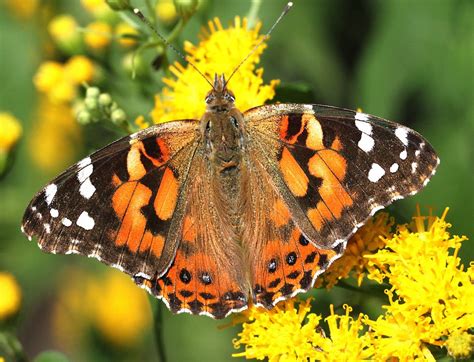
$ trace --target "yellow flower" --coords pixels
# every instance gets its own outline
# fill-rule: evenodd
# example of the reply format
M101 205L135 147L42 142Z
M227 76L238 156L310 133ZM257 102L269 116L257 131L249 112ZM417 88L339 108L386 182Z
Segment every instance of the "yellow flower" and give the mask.
M367 255L372 254L385 245L384 240L389 237L394 222L393 218L389 217L388 213L379 213L372 218L360 229L352 236L348 242L346 250L343 256L334 262L318 281L317 287L324 283L328 289L332 288L340 279L347 278L352 275L356 277L360 287L370 260L364 257Z
M22 128L20 122L12 114L5 112L0 112L0 152L8 152L18 141L21 136L22 132Z
M344 315L335 315L333 304L330 307L330 315L325 320L329 328L329 336L325 338L324 334L314 333L314 344L318 346L315 352L315 358L319 361L332 361L336 362L341 361L359 361L369 359L373 354L373 349L370 344L370 337L366 334L360 334L364 327L363 319L367 317L360 313L357 319L353 319L349 314L353 309L345 304L344 308L346 312Z
M170 23L174 21L177 17L177 14L175 6L173 0L158 0L158 2L156 6L156 13L160 21L164 22L165 23Z
M6 0L6 4L12 11L15 15L21 18L26 19L31 18L37 9L39 4L39 0L24 0L20 1L16 0Z
M129 346L134 345L142 334L144 330L150 326L151 318L151 312L146 295L144 291L136 287L129 277L116 271L106 273L105 279L100 284L101 287L98 294L90 302L95 301L94 314L94 324L107 340L117 346Z
M368 323L374 331L376 348L387 356L404 349L400 346L405 345L408 354L404 357L398 354L392 355L401 359L424 355L427 359L427 345L432 344L440 346L445 345L452 335L462 334L474 326L474 273L472 267L465 270L457 256L462 243L467 237L451 236L447 230L451 225L444 221L448 210L447 208L441 218L430 216L421 216L419 210L411 225L398 226L398 231L393 237L385 240L386 247L375 254L366 256L372 265L368 277L379 282L388 281L392 286L389 293L390 305L386 306L387 313L376 321Z
M145 120L144 116L139 116L135 119L135 123L139 128L140 129L144 129L149 127L151 125L146 121Z
M248 359L256 359L261 360L266 358L270 361L293 361L306 360L309 358L313 360L316 355L316 346L313 342L316 331L321 317L313 313L309 313L311 308L309 299L305 301L300 301L297 310L295 306L295 300L293 299L280 303L270 311L263 308L252 307L242 314L249 320L243 324L243 330L239 333L238 338L233 341L234 347L238 350L243 344L245 347L245 351L233 354L234 357L244 357Z
M434 361L434 358L428 348L427 342L431 341L431 319L416 309L410 308L406 305L393 300L393 294L389 291L390 306L386 307L387 311L375 321L367 320L365 322L370 328L370 336L374 350L374 360L386 361L392 358L396 358L401 361L406 361L418 359Z
M59 103L69 102L73 100L77 93L77 88L84 82L90 82L94 76L94 64L87 58L81 55L72 57L64 64L51 61L47 61L41 64L33 80L36 87L40 92L45 93L52 102Z
M43 170L51 172L59 171L72 162L81 143L80 127L75 120L70 106L63 103L57 103L51 102L49 98L41 96L35 118L36 122L33 126L32 133L29 143L30 154L34 163Z
M110 18L113 14L113 12L110 8L105 2L105 0L81 0L81 3L84 8L85 9L91 14L95 17L101 19L105 20Z
M233 70L263 37L259 32L261 26L259 22L254 29L248 29L247 20L236 17L233 25L225 30L217 18L208 23L210 33L206 32L201 36L202 40L198 46L185 42L185 52L189 54L188 59L196 65L209 79L213 79L215 73L224 73L228 78ZM169 68L175 77L162 79L166 85L161 94L155 97L155 106L151 114L154 123L166 122L171 120L191 118L200 119L205 110L204 97L210 89L209 85L196 70L189 66L184 67L177 62ZM255 68L266 44L262 44L258 49L236 72L229 85L236 97L236 106L243 111L255 106L262 105L268 100L274 97L277 80L272 80L267 86L262 82L263 68Z
M61 79L63 75L63 68L62 64L57 62L51 61L46 61L40 65L33 79L33 81L37 89L41 92L49 92Z
M54 310L53 317L54 328L58 342L68 349L77 348L79 341L89 333L91 328L99 332L105 341L117 347L124 348L133 348L150 328L152 317L148 301L144 291L136 287L129 277L113 269L109 269L99 277L87 274L71 269L64 273L67 283L62 283Z
M98 50L102 49L108 46L111 40L112 36L112 30L110 25L105 22L99 21L91 23L86 27L85 34L85 39L84 37L85 42L89 47L93 49Z
M70 54L76 53L80 51L82 43L82 36L78 30L78 25L75 19L70 15L58 15L50 21L48 26L48 30L52 38L57 45L63 50Z
M72 83L76 85L82 84L84 82L89 82L93 79L94 75L94 65L90 59L81 55L71 57L65 64L64 67L64 77Z
M4 320L12 316L17 313L20 307L21 301L21 291L19 286L15 278L9 273L4 272L0 272L0 296L1 294L0 303L0 321Z
M130 37L126 37L131 35L135 36L139 34L138 30L133 27L127 23L123 22L117 25L115 29L115 32L118 37L118 41L121 45L125 47L129 47L135 45L136 45L137 41L134 38Z

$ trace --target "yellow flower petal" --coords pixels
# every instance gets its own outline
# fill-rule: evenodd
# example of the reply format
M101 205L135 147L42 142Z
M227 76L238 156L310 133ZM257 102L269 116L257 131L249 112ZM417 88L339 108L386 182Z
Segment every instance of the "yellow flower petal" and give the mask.
M92 81L94 74L94 65L91 60L84 56L72 56L64 66L64 76L73 83L80 85L80 84L84 82L88 82Z
M22 133L22 128L20 122L12 114L5 112L0 112L0 151L7 152L16 144Z
M110 25L104 22L100 21L95 22L91 23L86 27L85 34L85 39L84 37L85 42L90 48L98 50L102 49L109 45L111 41L112 35L112 30Z
M9 273L4 272L0 272L0 295L2 296L0 299L0 321L4 320L10 317L15 314L19 310L21 302L21 291L19 286L15 278Z

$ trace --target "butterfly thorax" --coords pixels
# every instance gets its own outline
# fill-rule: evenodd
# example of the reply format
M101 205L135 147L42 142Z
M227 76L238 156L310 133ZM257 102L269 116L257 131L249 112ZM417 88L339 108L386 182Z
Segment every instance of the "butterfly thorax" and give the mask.
M201 129L203 138L205 141L206 153L216 174L228 175L238 172L241 162L241 158L243 146L243 116L233 103L235 99L232 91L227 89L225 80L223 74L220 78L216 75L213 89L207 94L206 99L207 110L201 119Z

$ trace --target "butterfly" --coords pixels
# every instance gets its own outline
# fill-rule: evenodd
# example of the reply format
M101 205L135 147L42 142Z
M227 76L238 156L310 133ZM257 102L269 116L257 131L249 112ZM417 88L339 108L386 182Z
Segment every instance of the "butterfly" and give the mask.
M217 76L205 99L207 110L200 120L181 120L152 126L114 142L72 166L53 180L34 197L24 213L22 230L30 239L35 236L42 251L63 254L80 254L97 259L130 275L135 283L162 300L173 313L185 312L220 318L248 307L249 303L271 309L278 302L306 291L312 287L317 277L344 253L347 241L366 220L378 210L394 201L416 193L425 186L435 172L439 159L431 145L418 133L404 126L364 113L329 106L309 104L277 104L260 106L241 113L234 105L235 98L223 75Z

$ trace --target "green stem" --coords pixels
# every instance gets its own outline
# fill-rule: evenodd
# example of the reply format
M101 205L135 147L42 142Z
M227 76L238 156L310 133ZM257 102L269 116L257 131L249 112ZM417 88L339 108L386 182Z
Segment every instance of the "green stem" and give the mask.
M262 0L252 0L250 9L249 10L247 17L248 19L248 23L250 28L253 28L257 20L258 14L261 6Z
M154 26L156 26L156 13L154 7L151 2L151 0L146 0L146 6L149 13L150 18L151 16L151 21Z
M343 280L341 280L334 286L338 287L351 291L364 294L367 294L379 296L381 291L384 296L383 291L388 288L388 285L380 284L382 285L373 285L368 288L363 288L354 286L350 284ZM373 292L375 291L376 293Z
M158 360L161 362L166 362L165 346L164 345L162 329L163 325L162 321L163 307L162 303L156 299L152 302L155 306L154 311L154 326L155 338L158 356Z

